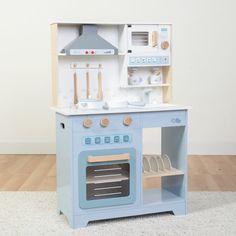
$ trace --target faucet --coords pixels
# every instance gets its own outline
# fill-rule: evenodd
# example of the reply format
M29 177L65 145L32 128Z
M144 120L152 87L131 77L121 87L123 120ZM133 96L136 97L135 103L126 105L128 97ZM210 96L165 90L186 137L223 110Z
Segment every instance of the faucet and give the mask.
M143 90L142 101L140 101L128 102L128 105L142 107L146 107L144 106L150 103L150 101L149 96L152 91L152 89L145 89Z
M150 94L152 91L152 89L144 89L143 92L143 101L145 104L146 105L150 103Z

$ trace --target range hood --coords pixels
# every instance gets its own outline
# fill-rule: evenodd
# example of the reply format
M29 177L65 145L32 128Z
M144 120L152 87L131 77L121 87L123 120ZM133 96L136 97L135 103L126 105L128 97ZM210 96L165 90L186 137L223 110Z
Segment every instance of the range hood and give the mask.
M62 53L68 55L114 55L118 54L118 49L110 43L97 34L97 25L94 25L86 24L84 25L80 25L79 30L79 36L66 46L61 52Z

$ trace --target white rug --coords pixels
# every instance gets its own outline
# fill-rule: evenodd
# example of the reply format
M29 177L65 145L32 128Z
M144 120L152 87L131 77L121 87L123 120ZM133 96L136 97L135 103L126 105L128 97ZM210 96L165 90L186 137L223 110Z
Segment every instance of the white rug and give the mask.
M24 236L45 235L60 235L65 236L70 235L97 236L130 235L134 236L141 235L197 235L236 235L236 192L189 192L188 215L184 216L176 216L169 214L159 214L111 220L102 221L89 223L88 227L75 230L70 229L68 223L63 215L57 215L56 210L56 192L0 192L0 235L20 235Z

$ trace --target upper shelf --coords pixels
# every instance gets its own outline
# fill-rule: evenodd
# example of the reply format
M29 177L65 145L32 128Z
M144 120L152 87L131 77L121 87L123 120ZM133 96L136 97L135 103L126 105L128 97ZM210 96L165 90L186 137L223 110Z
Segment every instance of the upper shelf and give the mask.
M98 54L100 55L92 54L88 54L74 55L68 55L65 53L58 53L58 56L61 57L73 57L88 56L93 56L91 57L98 56L123 56L127 55L124 53L112 54L108 55L110 54L102 54L104 55Z
M130 88L137 88L152 87L167 87L171 85L167 83L162 83L164 84L151 84L137 85L128 85L125 87Z

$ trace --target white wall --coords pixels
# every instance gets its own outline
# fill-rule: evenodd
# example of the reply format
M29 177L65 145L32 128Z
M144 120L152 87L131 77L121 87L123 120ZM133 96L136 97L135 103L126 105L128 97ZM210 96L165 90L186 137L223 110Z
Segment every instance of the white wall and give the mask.
M235 25L236 19L236 0L198 0L194 1L184 0L177 0L115 1L107 0L93 1L63 0L38 1L22 0L20 1L5 1L1 4L0 25L0 63L0 153L50 153L55 151L55 133L54 114L49 109L51 103L50 60L50 23L60 21L121 21L172 22L174 27L173 37L174 67L174 103L190 104L194 108L190 111L189 144L189 152L193 154L236 154L236 57L236 29ZM153 131L146 131L145 150L149 150L152 146Z

